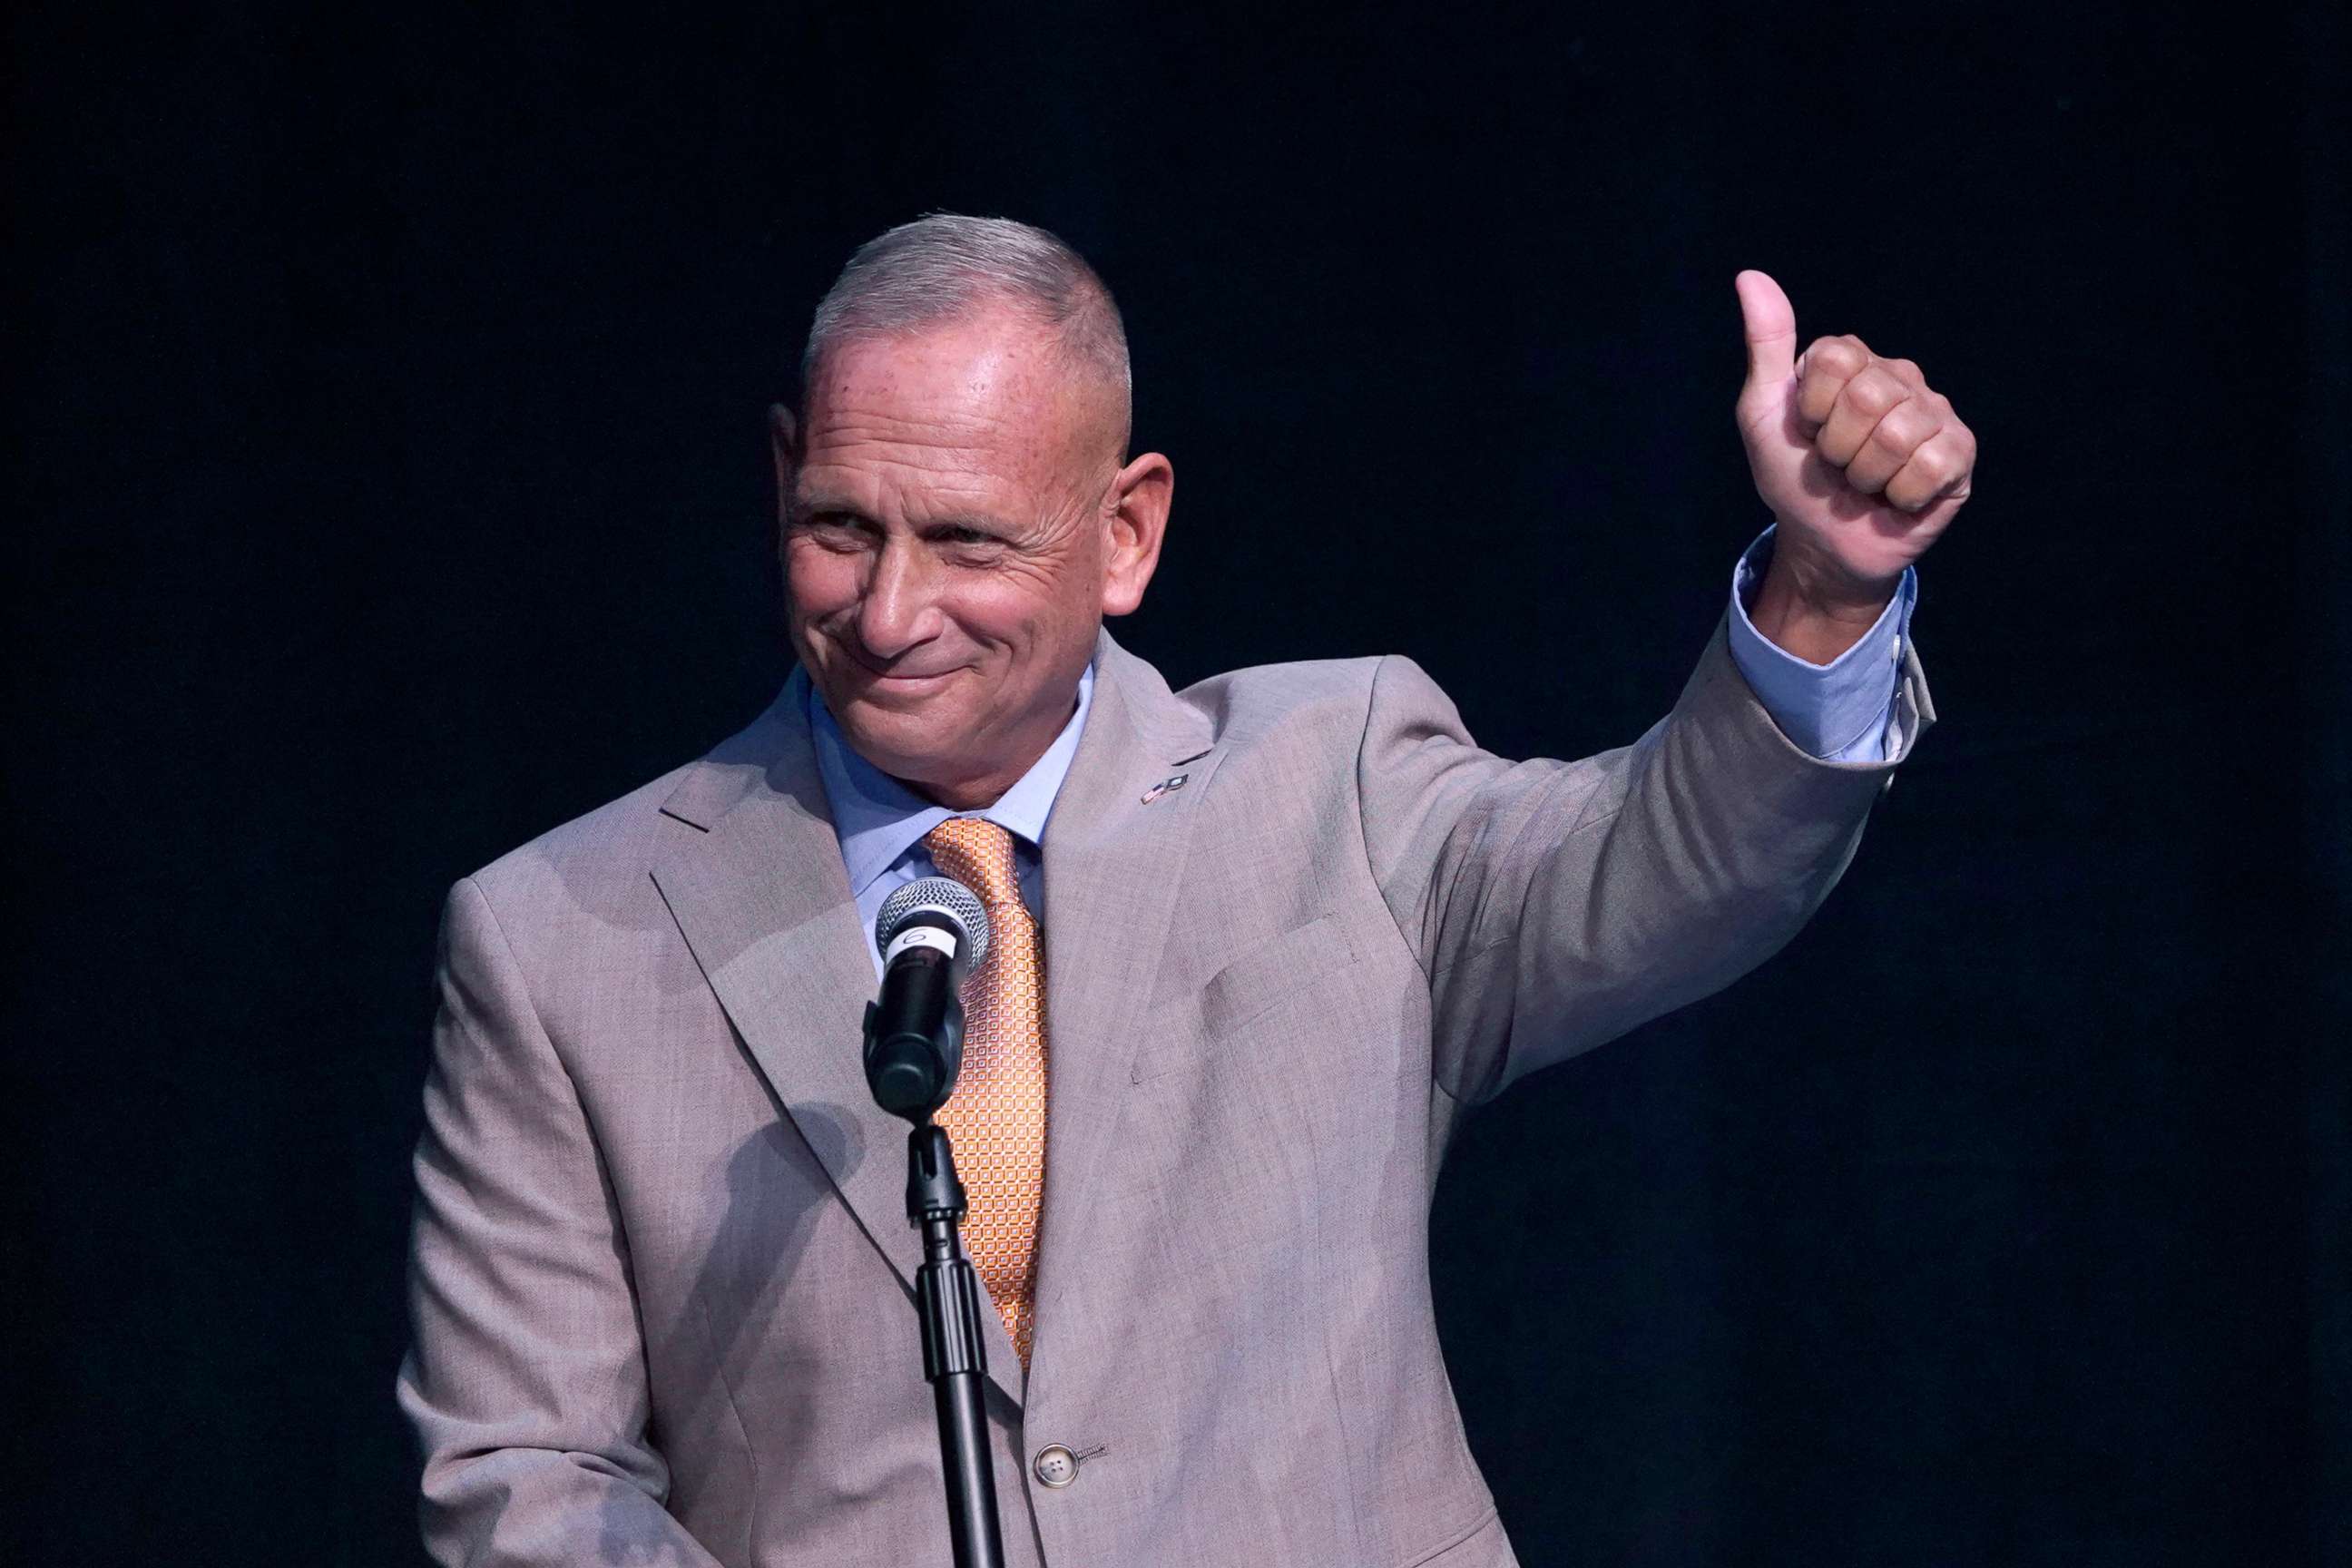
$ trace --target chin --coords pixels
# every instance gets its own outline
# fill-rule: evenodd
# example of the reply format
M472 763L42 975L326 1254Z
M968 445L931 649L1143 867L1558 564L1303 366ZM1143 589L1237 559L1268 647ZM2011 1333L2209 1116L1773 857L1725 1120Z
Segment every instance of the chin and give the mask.
M862 692L828 703L845 737L862 756L896 776L917 781L954 770L940 765L961 755L966 749L956 741L957 730L945 714L925 710L932 705L910 707L896 703L877 703Z

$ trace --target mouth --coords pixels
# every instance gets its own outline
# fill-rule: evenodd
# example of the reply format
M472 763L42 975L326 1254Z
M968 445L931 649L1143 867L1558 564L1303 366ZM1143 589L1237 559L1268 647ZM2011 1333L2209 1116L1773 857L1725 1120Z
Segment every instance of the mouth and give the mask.
M938 689L959 671L960 667L932 672L881 669L856 653L844 647L843 674L848 677L851 683L869 692L903 696L917 696Z

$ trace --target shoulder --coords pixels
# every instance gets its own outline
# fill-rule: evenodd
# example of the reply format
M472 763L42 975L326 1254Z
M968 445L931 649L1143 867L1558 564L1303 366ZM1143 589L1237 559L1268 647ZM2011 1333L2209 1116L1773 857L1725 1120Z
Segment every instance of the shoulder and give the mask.
M648 873L678 844L698 838L726 807L768 775L785 740L779 714L787 698L781 696L759 719L700 755L530 839L477 869L467 879L497 910L544 909L551 903L573 907L610 907L615 900L651 893Z
M1219 744L1243 751L1260 744L1344 745L1350 756L1389 727L1435 724L1456 727L1454 705L1430 677L1408 657L1386 656L1290 662L1245 668L1205 679L1174 695L1208 720Z
M700 760L679 766L598 807L545 831L473 871L467 879L491 895L550 874L587 871L646 860L658 850L662 805L700 765Z

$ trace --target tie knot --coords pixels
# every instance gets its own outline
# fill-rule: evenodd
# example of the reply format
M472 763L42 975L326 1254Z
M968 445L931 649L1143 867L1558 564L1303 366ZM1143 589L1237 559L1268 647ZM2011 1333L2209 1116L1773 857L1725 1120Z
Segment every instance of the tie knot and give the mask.
M940 873L967 885L992 911L1019 900L1015 868L1013 835L1001 826L979 817L956 817L940 823L925 835L924 844Z

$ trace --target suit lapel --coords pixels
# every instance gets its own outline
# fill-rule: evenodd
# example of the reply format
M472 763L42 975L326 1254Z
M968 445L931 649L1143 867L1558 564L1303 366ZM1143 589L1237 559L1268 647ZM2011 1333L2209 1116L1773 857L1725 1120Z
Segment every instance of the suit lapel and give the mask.
M1051 1309L1083 1267L1097 1177L1118 1124L1138 1042L1135 1022L1154 984L1191 837L1192 810L1218 760L1207 719L1174 699L1155 669L1118 647L1106 631L1098 643L1096 691L1080 745L1047 822L1043 847L1049 1047L1047 1156L1041 1224L1034 1379L1066 1331ZM1154 785L1180 772L1189 775L1182 788L1142 800Z
M907 1125L875 1106L864 1076L860 1052L863 1006L876 994L874 969L816 768L805 716L805 676L797 670L772 709L755 725L698 764L662 809L701 831L654 868L655 880L706 977L775 1098L829 1173L862 1226L909 1289L921 1247L904 1213Z
M806 674L797 670L763 719L693 769L662 810L701 832L656 866L653 877L703 973L779 1105L825 1168L842 1198L910 1296L922 1247L905 1214L908 1125L874 1104L861 1059L863 1007L877 992L872 957L841 856L806 725ZM1024 1372L997 1312L983 1314L991 1380L1017 1407L1024 1395Z
M653 877L707 980L780 1106L822 1163L867 1237L910 1292L921 1247L905 1215L905 1124L874 1106L859 1057L862 1009L876 989L872 964L807 732L805 674L796 671L768 714L691 770L662 810L698 831L654 867ZM1050 1309L1082 1266L1096 1173L1115 1131L1138 1044L1134 1023L1153 986L1190 839L1191 810L1218 760L1207 719L1175 700L1157 673L1103 633L1098 643L1096 693L1079 748L1054 806L1044 841L1049 1044L1048 1144L1039 1260L1036 1366L1061 1335ZM985 1314L991 1379L1018 1405L1024 1395L1023 1372L997 1313ZM1151 786L1181 771L1187 785L1144 804Z

